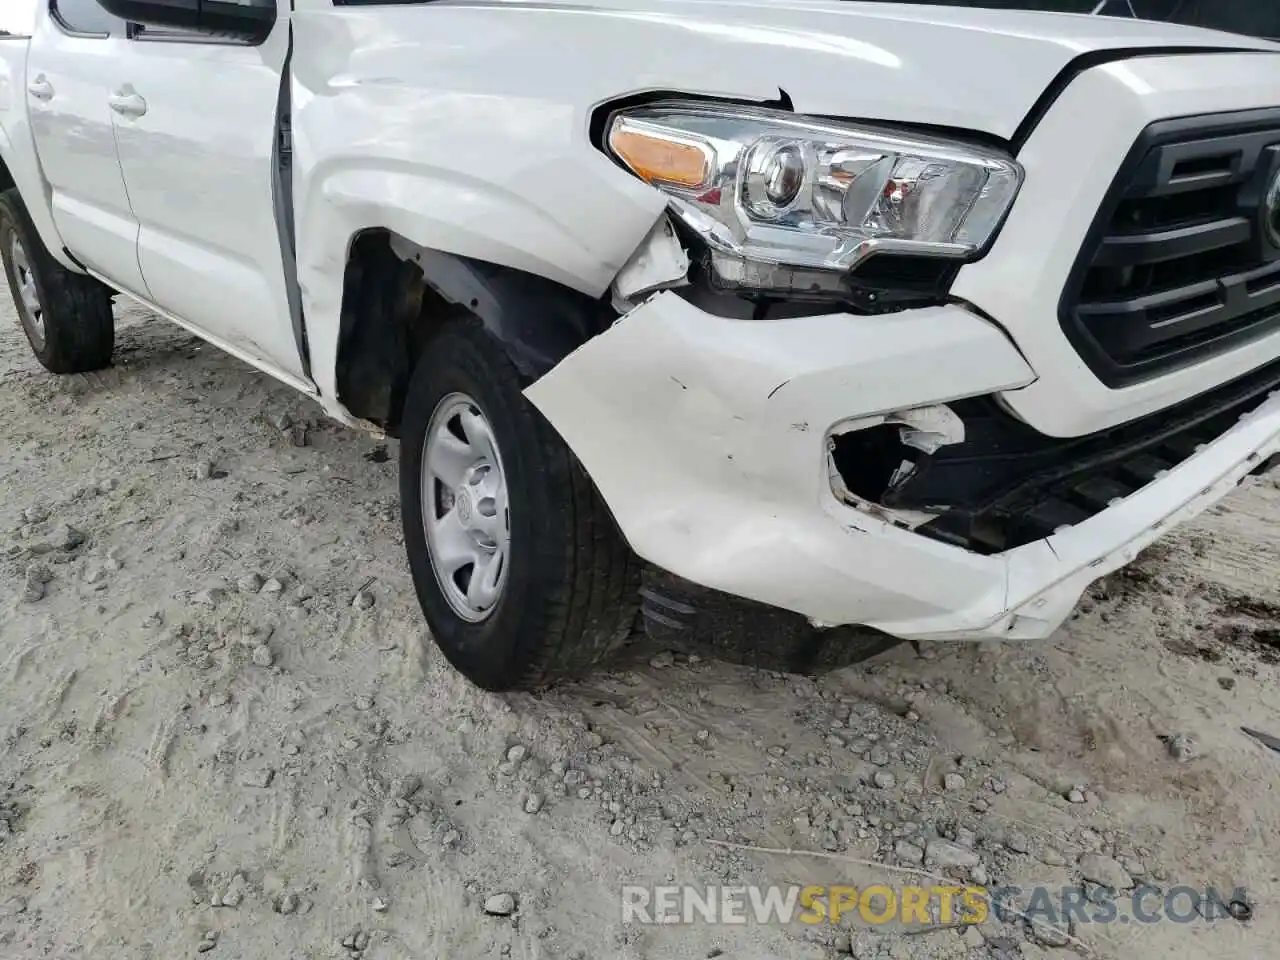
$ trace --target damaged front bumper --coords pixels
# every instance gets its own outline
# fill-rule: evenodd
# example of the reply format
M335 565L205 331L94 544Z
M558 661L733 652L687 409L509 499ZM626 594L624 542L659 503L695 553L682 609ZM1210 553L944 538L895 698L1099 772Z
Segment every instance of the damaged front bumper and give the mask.
M904 445L925 456L965 439L947 404L1027 387L1036 376L1001 329L960 305L929 307L880 316L825 315L754 322L722 318L704 312L672 292L663 292L631 311L608 331L584 344L528 390L528 396L563 436L590 474L635 552L647 561L697 584L801 614L823 625L864 624L907 639L1044 638L1060 624L1090 582L1123 565L1172 526L1204 510L1280 450L1280 392L1258 400L1251 413L1171 469L1089 518L1003 552L985 552L916 530L936 520L937 512L890 508L846 484L832 454L831 437L890 423Z

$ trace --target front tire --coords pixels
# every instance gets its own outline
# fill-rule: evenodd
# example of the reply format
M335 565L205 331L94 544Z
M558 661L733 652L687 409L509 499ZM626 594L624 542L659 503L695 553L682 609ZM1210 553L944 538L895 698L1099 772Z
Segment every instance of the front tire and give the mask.
M448 661L475 684L491 691L533 688L588 672L620 645L632 628L638 607L638 566L585 472L559 436L524 397L520 376L497 341L475 321L450 322L430 343L409 384L402 421L400 482L404 536L416 591L431 633Z
M39 236L16 188L0 193L0 255L23 330L37 359L49 371L60 374L82 373L109 366L115 338L110 289L94 278L68 270L52 257Z

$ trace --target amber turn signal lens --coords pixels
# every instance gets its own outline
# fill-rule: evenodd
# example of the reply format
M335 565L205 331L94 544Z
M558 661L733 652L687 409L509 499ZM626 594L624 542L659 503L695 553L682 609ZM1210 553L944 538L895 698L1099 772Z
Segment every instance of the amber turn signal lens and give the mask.
M614 125L609 136L609 145L614 154L620 159L638 176L647 181L691 188L701 187L707 182L711 168L711 148L673 140L658 133L640 129L618 120Z

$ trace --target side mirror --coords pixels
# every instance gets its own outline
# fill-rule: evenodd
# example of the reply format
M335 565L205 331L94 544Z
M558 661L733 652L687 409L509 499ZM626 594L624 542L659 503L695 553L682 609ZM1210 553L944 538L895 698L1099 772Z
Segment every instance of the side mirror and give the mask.
M254 43L262 42L269 34L277 18L277 0L98 0L99 5L111 14L123 20L148 25L203 31L233 37Z

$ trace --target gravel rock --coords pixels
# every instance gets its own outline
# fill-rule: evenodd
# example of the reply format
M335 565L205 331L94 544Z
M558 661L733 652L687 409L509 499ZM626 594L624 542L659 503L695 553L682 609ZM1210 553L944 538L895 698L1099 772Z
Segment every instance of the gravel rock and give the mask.
M892 789L896 784L896 779L894 775L888 771L880 770L875 773L873 777L874 784L877 788L884 789Z
M1031 853L1031 845L1026 836L1016 831L1011 831L1004 837L1004 845L1013 852L1025 855Z
M1066 798L1071 804L1083 804L1087 801L1084 792L1078 788L1073 788L1067 793Z
M227 705L230 701L229 695L224 691L216 691L209 696L208 704L212 707L219 707Z
M895 853L900 860L907 863L915 864L919 864L923 862L925 855L925 851L915 844L904 840L899 840L895 846Z
M227 590L225 586L220 584L216 585L211 585L193 595L191 601L194 605L209 606L215 606L226 596Z
M966 786L966 780L962 775L955 773L949 773L944 776L943 781L944 788L949 791L954 791L963 790Z
M280 580L273 578L269 578L263 584L261 590L261 594L272 595L280 595L283 591L283 585Z
M933 839L928 842L925 853L927 858L940 867L961 867L970 868L978 865L980 861L978 855L972 850L953 842L943 839Z
M536 792L531 792L525 798L523 805L524 811L529 814L537 814L542 808L544 801L541 795Z
M41 542L33 546L34 552L70 552L86 542L86 534L64 522L55 526Z
M239 780L243 785L258 788L265 788L269 786L274 776L274 771L270 768L265 767L261 768L253 768L243 771Z
M1050 846L1045 846L1037 851L1036 857L1043 863L1050 866L1064 866L1067 862L1066 857L1059 851L1055 848Z
M237 582L237 586L240 592L248 594L255 594L260 592L264 584L264 580L262 576L256 572L247 574L239 578Z
M272 666L274 662L274 657L270 648L267 645L264 644L254 647L252 654L252 661L255 665L266 668Z
M1171 758L1180 762L1188 761L1195 756L1195 749L1194 740L1188 734L1178 734L1169 738L1167 742L1167 749Z
M1046 918L1037 917L1034 922L1028 922L1028 932L1030 940L1051 947L1065 947L1070 941L1070 928L1064 923L1051 923Z
M196 461L192 468L192 478L198 481L205 481L212 478L214 471L214 466L212 462L207 460Z
M407 800L420 790L422 786L422 779L416 773L395 778L392 782L389 793L393 799L402 800Z
M356 592L352 600L351 606L355 609L362 611L367 610L373 607L375 603L375 598L373 594L367 590L362 589Z
M1095 853L1088 853L1079 858L1078 866L1084 878L1105 887L1110 887L1116 890L1126 890L1134 887L1134 882L1130 875L1118 861L1108 856Z
M513 895L509 893L499 893L490 896L485 900L483 908L485 913L492 916L509 916L516 911L516 901Z
M290 915L296 912L299 904L299 900L296 894L290 892L281 896L276 903L276 911L282 915Z
M53 580L53 571L46 563L31 563L26 570L26 579L29 583L33 582L42 586L47 584Z
M506 754L507 761L513 764L517 764L524 760L527 753L527 748L519 743L510 747Z

